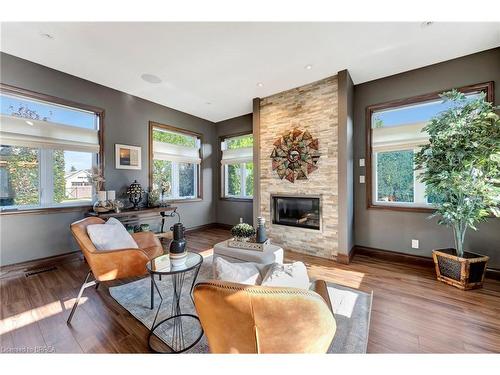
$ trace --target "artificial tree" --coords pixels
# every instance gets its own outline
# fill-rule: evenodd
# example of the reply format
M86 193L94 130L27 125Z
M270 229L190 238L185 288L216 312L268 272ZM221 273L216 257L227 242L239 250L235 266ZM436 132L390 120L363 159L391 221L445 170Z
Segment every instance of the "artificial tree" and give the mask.
M441 97L449 108L433 117L423 130L429 134L429 141L416 155L416 169L422 171L418 178L426 185L426 195L434 198L436 211L433 216L439 216L439 223L452 227L454 234L456 256L464 257L463 245L467 228L476 229L476 225L492 215L500 218L500 118L494 111L499 109L487 101L483 93L477 96L469 97L460 92L453 90L442 94Z

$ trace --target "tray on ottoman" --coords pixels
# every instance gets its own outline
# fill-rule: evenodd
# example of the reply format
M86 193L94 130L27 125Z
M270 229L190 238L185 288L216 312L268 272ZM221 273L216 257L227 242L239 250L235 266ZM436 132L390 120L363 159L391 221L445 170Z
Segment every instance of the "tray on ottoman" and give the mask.
M259 251L265 251L268 247L269 249L270 242L268 238L264 243L259 243L251 241L253 240L245 241L238 241L233 238L228 240L227 243L228 246L233 248L250 250Z
M265 247L263 251L255 251L242 248L233 248L228 245L229 239L215 244L213 249L214 257L219 256L223 257L231 261L253 262L261 264L283 263L284 253L283 249L280 246L270 243Z

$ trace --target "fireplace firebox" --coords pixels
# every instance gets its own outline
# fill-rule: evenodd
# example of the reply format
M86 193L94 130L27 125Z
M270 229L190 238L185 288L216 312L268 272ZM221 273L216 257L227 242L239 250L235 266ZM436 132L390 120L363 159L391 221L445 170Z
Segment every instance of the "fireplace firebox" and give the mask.
M272 221L273 224L305 228L316 230L320 230L321 222L321 204L319 196L293 196L271 195Z

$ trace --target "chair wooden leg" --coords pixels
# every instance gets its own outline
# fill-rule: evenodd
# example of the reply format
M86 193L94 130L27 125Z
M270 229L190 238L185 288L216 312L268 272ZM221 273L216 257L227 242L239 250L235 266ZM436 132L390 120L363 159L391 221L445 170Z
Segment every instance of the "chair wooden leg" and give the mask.
M78 305L79 301L83 294L84 290L88 287L95 285L96 285L96 280L90 281L91 282L88 281L92 273L90 270L86 277L84 282L81 287L76 300L73 306L70 314L68 318L67 323L68 325L71 324L71 321L74 314Z

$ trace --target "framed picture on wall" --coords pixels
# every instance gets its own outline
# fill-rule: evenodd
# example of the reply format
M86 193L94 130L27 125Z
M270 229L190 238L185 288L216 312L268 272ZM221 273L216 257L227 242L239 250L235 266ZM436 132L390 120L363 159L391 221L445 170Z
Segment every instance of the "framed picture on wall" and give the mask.
M120 144L115 144L115 165L116 169L126 169L141 170L141 147L137 146L133 146Z

